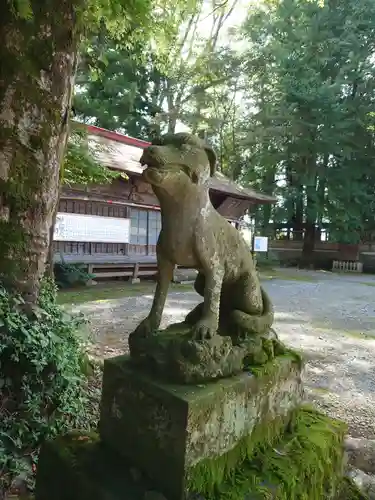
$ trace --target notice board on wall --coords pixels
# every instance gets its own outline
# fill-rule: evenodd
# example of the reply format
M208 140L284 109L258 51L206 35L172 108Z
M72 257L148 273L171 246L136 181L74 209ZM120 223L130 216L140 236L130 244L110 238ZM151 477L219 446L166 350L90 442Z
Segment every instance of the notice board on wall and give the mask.
M256 236L254 238L254 251L257 252L267 252L268 250L268 237Z
M130 236L130 219L77 214L59 212L57 215L54 233L54 241L90 242L105 243L128 243Z

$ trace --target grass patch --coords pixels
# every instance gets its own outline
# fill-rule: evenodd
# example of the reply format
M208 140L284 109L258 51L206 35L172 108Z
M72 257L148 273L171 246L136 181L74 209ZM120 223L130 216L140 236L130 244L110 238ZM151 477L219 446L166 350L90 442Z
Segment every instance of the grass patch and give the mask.
M259 270L259 276L261 280L281 279L282 280L287 281L310 282L317 282L316 278L306 273L300 272L301 271L291 272L285 271L272 269L266 270Z
M345 336L364 340L375 340L375 335L371 335L367 333L354 330L345 330L337 328L337 329L330 327L325 327L323 323L315 322L311 323L311 324L317 331L321 331L325 333L331 332L334 333L339 333Z
M310 387L308 388L312 393L324 395L325 394L329 394L332 392L329 388L320 386L313 386L315 387Z
M154 293L156 284L153 282L149 282L145 281L138 284L119 282L106 283L69 290L61 290L58 294L58 302L60 305L67 304L71 305L76 304L80 304L93 301L100 301L117 299L121 298L152 294ZM193 291L192 285L186 284L171 284L170 291Z
M106 282L91 286L85 286L67 290L65 289L59 291L57 300L60 305L68 304L69 305L80 304L93 301L113 300L121 298L152 294L154 293L156 284L152 281L143 281L137 284L132 284L129 282L112 281L114 282ZM291 273L270 269L268 270L260 270L259 275L261 280L281 279L287 281L316 282L316 279L306 274L301 273ZM193 291L193 284L180 284L172 283L170 287L170 292L183 291Z

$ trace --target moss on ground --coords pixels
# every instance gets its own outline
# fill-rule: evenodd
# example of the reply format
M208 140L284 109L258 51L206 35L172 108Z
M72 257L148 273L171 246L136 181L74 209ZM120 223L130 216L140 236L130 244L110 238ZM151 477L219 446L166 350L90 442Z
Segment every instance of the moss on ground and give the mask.
M292 281L305 282L310 283L319 281L317 277L307 273L303 273L299 271L294 271L296 272L286 270L272 269L259 269L259 278L262 280L271 280L276 279L286 281Z
M352 338L366 340L374 340L375 336L368 333L355 330L346 330L342 328L338 327L333 328L331 324L326 325L324 322L314 321L309 324L318 332L321 332L327 334L331 333L343 335L347 337ZM374 325L375 327L375 320Z
M126 282L122 282L105 283L94 286L87 286L69 290L61 290L58 294L58 303L61 304L74 305L89 302L113 300L123 298L143 295L154 294L156 284L151 281L145 281L138 284L133 284ZM192 285L176 284L172 283L170 287L170 292L177 291L193 291Z

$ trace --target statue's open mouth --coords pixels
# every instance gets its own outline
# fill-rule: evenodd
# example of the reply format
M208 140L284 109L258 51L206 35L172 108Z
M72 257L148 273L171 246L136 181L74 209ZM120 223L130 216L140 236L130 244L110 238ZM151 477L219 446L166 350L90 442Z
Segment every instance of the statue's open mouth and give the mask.
M146 163L146 161L142 161L142 158L140 162L142 167L143 166L144 166L151 169L153 168L154 169L158 168L158 164L157 166L156 162L147 161Z
M147 169L160 169L162 166L152 155L148 154L146 149L146 151L142 154L142 156L140 159L140 164L147 167Z

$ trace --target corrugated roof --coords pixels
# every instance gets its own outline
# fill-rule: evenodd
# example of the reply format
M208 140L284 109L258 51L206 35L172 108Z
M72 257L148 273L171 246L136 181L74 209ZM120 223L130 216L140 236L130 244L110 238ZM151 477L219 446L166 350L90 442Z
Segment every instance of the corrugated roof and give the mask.
M96 127L88 126L88 139L89 145L98 161L103 165L115 170L124 171L131 174L141 175L144 168L139 162L143 150L149 143L120 134ZM210 188L215 191L226 193L239 198L253 200L259 203L272 203L276 202L276 198L258 192L249 188L244 188L238 184L232 181L220 172L217 172L214 177L210 179Z

